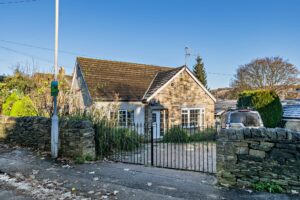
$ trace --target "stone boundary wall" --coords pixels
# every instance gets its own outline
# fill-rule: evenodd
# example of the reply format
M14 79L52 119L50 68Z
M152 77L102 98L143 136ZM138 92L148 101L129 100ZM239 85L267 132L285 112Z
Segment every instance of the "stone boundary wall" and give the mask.
M51 119L43 117L24 117L16 118L10 117L0 116L0 141L11 144L34 148L35 149L43 151L51 151ZM92 123L88 121L60 120L59 125L59 156L74 157L81 157L88 156L95 157L95 141L94 137L95 133Z
M220 184L229 187L233 186L242 188L247 187L252 187L254 183L262 182L275 183L279 185L287 192L293 193L294 191L300 192L300 133L288 131L290 130L280 128L272 129L260 128L262 129L221 130L217 143L217 175Z

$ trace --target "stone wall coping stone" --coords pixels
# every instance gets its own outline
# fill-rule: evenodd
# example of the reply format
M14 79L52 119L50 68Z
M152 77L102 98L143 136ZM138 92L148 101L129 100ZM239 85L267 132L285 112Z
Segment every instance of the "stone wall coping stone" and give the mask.
M300 141L300 133L298 132L293 132L287 129L281 128L247 128L238 130L230 129L221 129L221 130L218 135L218 139L220 140L224 139L226 140L239 141L243 141L244 139L251 140L258 140L256 139L267 141L296 141Z

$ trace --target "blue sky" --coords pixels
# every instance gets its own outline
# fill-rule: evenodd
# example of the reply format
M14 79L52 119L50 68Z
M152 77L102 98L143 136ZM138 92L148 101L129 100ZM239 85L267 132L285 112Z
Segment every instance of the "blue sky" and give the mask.
M195 0L81 0L61 0L60 11L60 50L75 53L75 55L59 53L59 64L66 67L68 73L72 72L77 55L106 59L176 67L184 64L184 46L191 47L192 54L201 54L208 74L208 84L210 88L225 87L229 86L231 80L238 66L247 63L256 58L271 56L281 56L297 66L300 67L300 1L295 0ZM53 52L4 42L11 41L53 49L54 43L54 0L40 0L35 2L11 4L1 4L10 1L19 1L17 0L0 0L0 75L11 73L11 67L19 63L23 64L32 63L32 56L35 63L42 72L52 71ZM195 57L191 56L188 62L190 68L194 63Z

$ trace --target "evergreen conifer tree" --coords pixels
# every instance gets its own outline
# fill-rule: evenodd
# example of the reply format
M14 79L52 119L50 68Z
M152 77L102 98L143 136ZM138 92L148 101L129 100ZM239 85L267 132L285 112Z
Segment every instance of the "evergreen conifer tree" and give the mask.
M207 77L205 69L204 64L201 57L199 56L197 56L196 61L196 63L193 68L193 72L194 74L201 83L207 88Z

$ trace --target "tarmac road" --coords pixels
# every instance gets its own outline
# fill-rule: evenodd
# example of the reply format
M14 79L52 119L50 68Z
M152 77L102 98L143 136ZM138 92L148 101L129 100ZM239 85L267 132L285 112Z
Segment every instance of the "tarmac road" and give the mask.
M274 200L279 200L300 199L300 196L293 195L250 192L245 190L231 190L224 188L220 188L217 184L216 178L212 175L196 172L191 172L149 167L108 162L100 162L78 165L65 165L54 162L22 148L13 149L0 145L0 173L7 174L13 178L17 176L25 182L35 181L35 184L45 185L45 180L51 183L59 183L62 193L57 189L57 198L61 195L68 195L66 191L74 191L83 198L77 198L78 199L88 198L95 199L130 199L134 200L171 199L240 199L263 200L267 199ZM18 188L6 190L2 187L9 182L1 182L0 199L7 199L14 196L18 199L27 199L28 196L35 200L34 191L24 191ZM48 192L44 188L41 192ZM47 195L44 195L44 199L48 199ZM23 198L20 194L24 194ZM2 198L2 195L7 198Z

